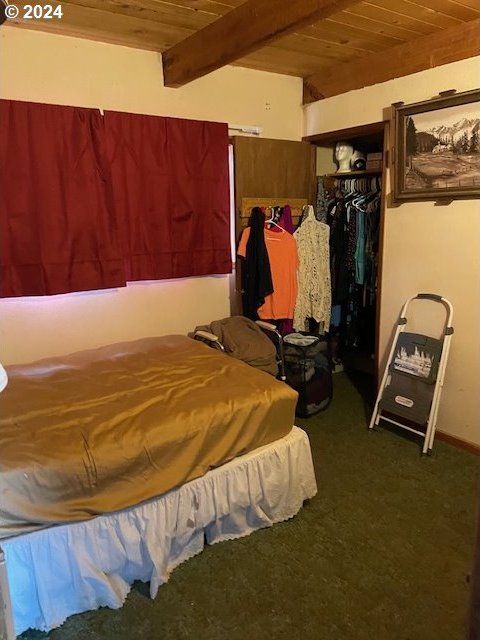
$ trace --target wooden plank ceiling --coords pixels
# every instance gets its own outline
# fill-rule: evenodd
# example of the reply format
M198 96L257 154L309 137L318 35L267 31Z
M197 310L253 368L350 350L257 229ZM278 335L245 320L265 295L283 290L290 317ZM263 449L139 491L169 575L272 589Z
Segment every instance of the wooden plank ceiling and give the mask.
M416 40L424 59L432 38L433 45L440 49L442 41L458 42L465 27L469 43L445 59L439 55L423 62L422 68L480 54L480 0L373 0L365 1L325 0L324 4L331 6L321 21L312 9L309 27L304 22L292 33L285 29L271 37L256 43L257 49L237 59L232 63L245 67L302 77L306 79L306 100L313 100L347 90L333 77L343 72L358 74L364 58L365 65L361 72L363 86L376 82L374 70L377 63L385 65L390 50L396 53L396 76L410 74L411 61L402 74L401 65L402 50L409 56L416 55ZM5 24L92 39L144 49L164 52L217 20L222 25L222 18L244 4L266 4L264 0L62 0L63 18L59 20L11 20ZM304 0L282 0L287 7L322 4ZM36 4L57 4L46 0L36 0ZM244 34L248 39L248 23L244 23ZM367 78L369 68L372 72L372 82ZM329 79L322 87L322 78ZM279 5L272 0L272 8Z

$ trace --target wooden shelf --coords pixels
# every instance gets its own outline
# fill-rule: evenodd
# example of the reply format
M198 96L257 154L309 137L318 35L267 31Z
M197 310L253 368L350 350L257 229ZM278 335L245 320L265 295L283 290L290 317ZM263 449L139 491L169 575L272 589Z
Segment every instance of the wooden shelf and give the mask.
M360 176L377 175L381 175L383 172L382 168L378 170L370 170L356 171L336 173L332 173L324 174L323 177L331 177L335 178L342 177L353 177Z
M370 140L377 141L380 133L383 136L385 126L385 122L381 121L380 122L339 130L326 132L303 137L303 140L319 146L323 146L334 143L340 140L349 140L361 138L365 142Z

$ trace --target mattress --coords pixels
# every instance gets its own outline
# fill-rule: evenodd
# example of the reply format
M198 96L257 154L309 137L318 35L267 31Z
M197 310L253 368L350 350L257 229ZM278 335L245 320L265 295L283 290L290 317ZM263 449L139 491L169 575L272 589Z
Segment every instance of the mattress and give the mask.
M9 384L0 397L0 539L57 524L86 520L101 514L115 512L151 499L204 474L234 458L285 436L292 430L297 395L292 389L267 374L184 336L167 336L122 343L29 364L8 367Z

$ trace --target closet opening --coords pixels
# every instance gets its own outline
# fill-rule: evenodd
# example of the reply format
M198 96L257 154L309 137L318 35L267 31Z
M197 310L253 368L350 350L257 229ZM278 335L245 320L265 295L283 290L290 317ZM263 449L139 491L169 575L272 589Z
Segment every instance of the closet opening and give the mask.
M315 221L329 225L329 241L331 289L330 322L328 327L310 318L306 332L326 336L335 374L343 372L355 383L365 400L367 413L373 405L377 391L379 363L379 324L381 301L381 281L385 195L384 182L388 134L388 122L380 122L364 126L318 134L299 142L234 137L235 213L235 229L237 245L254 207L268 211L288 204L292 215L293 226L297 231L308 205L313 205ZM242 314L242 264L237 260L234 289L231 293L231 315ZM281 321L275 322L283 336L288 332ZM351 153L348 158L339 153L338 142L343 150Z
M380 122L363 126L314 135L304 139L317 147L317 193L316 212L319 219L323 216L330 227L330 250L332 285L332 310L329 340L334 372L344 372L354 383L364 398L368 408L373 405L378 384L379 358L379 323L380 319L385 191L384 179L388 145L388 122Z

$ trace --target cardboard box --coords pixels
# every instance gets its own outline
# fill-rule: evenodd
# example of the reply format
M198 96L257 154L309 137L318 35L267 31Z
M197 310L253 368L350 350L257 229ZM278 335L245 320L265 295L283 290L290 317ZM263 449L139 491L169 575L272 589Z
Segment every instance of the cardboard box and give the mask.
M374 153L367 153L366 160L366 170L381 170L383 167L383 152L376 152Z
M366 170L368 171L377 170L381 170L383 167L383 162L380 160L377 160L373 161L367 161L366 166Z

